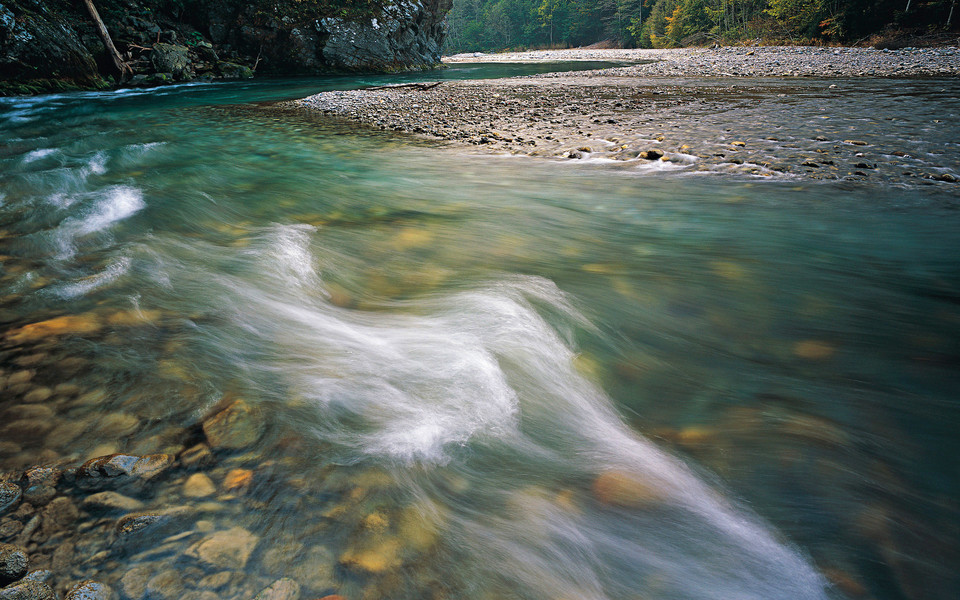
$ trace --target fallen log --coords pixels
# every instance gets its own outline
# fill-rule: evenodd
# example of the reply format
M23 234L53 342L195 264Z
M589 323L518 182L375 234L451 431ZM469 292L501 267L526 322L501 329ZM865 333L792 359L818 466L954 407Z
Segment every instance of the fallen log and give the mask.
M115 46L92 0L83 0L88 11L95 24L97 32L105 46L114 66L122 81L133 75L132 69L122 58Z
M363 88L363 91L396 89L403 88L411 88L421 90L428 90L438 86L443 82L439 81L432 83L412 83L369 87L367 88Z

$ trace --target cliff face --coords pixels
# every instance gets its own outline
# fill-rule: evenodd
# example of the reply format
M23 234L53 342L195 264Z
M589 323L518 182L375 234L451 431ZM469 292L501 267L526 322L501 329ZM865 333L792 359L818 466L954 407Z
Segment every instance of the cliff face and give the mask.
M131 81L135 86L203 78L244 77L259 73L282 74L312 74L349 71L394 71L430 68L439 65L444 32L443 20L452 0L300 0L257 0L248 3L235 0L209 0L174 2L167 0L95 0L113 41L135 74ZM80 2L69 0L0 0L0 93L26 93L71 87L95 87L107 85L111 72L105 50Z

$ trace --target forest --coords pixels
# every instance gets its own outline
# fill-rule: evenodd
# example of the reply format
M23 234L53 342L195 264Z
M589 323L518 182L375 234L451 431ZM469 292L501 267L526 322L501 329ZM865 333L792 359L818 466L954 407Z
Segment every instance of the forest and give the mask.
M448 31L446 50L450 52L483 51L555 47L575 47L601 43L617 47L659 48L759 40L768 43L793 44L858 44L871 37L890 37L905 32L915 35L946 33L955 29L960 16L955 14L956 0L455 0L447 19Z

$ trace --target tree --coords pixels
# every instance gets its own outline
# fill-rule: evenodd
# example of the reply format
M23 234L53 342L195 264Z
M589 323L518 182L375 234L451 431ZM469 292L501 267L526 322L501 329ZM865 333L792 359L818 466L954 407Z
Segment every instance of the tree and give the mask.
M105 46L108 54L114 66L121 81L125 80L133 74L132 69L122 58L116 48L92 0L83 0L89 14L94 22L98 34Z

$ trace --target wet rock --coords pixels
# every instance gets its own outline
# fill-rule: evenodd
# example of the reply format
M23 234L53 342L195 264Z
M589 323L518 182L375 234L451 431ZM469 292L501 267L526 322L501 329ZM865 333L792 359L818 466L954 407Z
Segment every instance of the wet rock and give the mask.
M257 411L243 400L236 400L225 408L207 419L203 423L203 430L212 448L237 449L248 447L258 441L264 432L265 424Z
M67 540L57 545L53 553L49 566L59 572L66 572L70 567L75 555L75 545Z
M65 596L63 600L116 600L116 594L109 586L103 583L92 580L87 580L77 584L70 589Z
M27 572L28 560L26 549L10 544L0 544L0 585L5 585L18 580L24 576Z
M139 510L143 508L143 503L133 498L111 491L104 491L87 496L80 504L87 510L116 511L122 511L127 512Z
M28 572L20 581L33 581L41 583L48 584L53 580L53 571L43 569L39 569Z
M29 403L39 403L44 402L50 398L53 394L53 391L47 387L42 386L33 389L24 396L24 402Z
M141 456L118 454L113 454L95 458L87 461L78 469L77 474L78 479L94 480L102 478L110 478L122 476L127 476L144 480L149 480L157 476L169 468L175 460L173 456L168 454L157 454Z
M184 484L183 489L184 496L191 498L200 498L212 496L216 491L216 487L211 479L206 475L202 473L195 473L188 478Z
M50 586L43 582L27 580L23 580L15 584L4 588L0 592L0 600L57 600L57 596L54 591Z
M240 527L235 527L228 530L216 532L193 545L187 551L187 555L195 558L208 567L220 569L242 570L246 564L259 541L259 537Z
M615 470L602 473L593 481L592 490L595 497L600 503L631 508L640 508L661 503L666 498L666 490L656 482L642 480L634 474Z
M229 79L246 79L253 78L254 74L253 70L246 66L231 62L225 61L220 61L216 63L218 72L220 73L222 77Z
M638 154L639 158L647 160L658 160L664 156L664 153L660 150L654 149L650 149L652 150L643 151Z
M0 514L4 513L9 509L15 508L20 501L22 494L21 486L8 482L0 482Z
M189 78L188 68L189 64L188 49L186 46L161 42L153 45L150 60L155 70L160 73L171 73L175 79L180 80Z
M257 595L253 600L299 600L301 593L300 585L292 579L288 578L283 578L278 580Z

